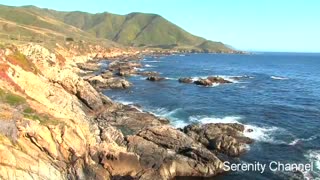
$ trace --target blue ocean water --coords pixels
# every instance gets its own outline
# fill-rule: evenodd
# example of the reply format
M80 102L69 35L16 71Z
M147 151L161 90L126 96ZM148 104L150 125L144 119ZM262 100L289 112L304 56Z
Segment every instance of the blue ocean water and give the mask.
M258 162L267 164L273 161L279 161L285 163L314 163L314 172L303 172L304 176L313 178L320 177L320 58L320 54L284 53L262 53L249 55L205 54L176 55L158 58L146 57L141 63L145 66L139 71L157 71L168 80L157 82L146 81L144 77L138 76L130 77L129 80L135 85L131 88L126 90L109 90L104 93L116 101L131 104L140 104L143 110L150 111L159 116L168 118L174 126L180 127L195 122L205 123L216 122L238 122L246 125L246 127L254 129L253 133L245 133L256 141L250 147L250 151L234 161L242 163L251 163ZM276 172L268 171L263 173L250 171L251 172L231 172L214 178L219 179L299 179L296 173L290 172ZM234 81L234 83L207 87L203 87L192 84L182 84L177 81L179 77L191 77L196 78L217 75ZM235 81L232 77L239 77Z

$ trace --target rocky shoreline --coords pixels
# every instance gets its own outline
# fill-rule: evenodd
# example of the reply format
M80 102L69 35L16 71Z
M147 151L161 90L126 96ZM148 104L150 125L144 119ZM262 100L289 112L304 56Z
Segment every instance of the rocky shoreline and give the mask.
M7 98L11 92L25 100L18 104L11 104L6 101L1 101L0 120L2 124L7 124L8 128L0 130L0 177L4 179L20 178L28 179L170 179L189 176L210 177L225 172L223 168L223 155L227 157L237 157L246 152L248 145L254 141L244 136L245 126L241 124L219 124L191 125L187 126L182 129L176 129L170 125L169 120L157 117L134 106L121 104L114 102L98 91L108 88L128 88L133 85L124 78L128 75L141 75L153 80L162 79L157 72L141 72L136 69L141 67L138 58L133 62L131 57L138 57L136 52L127 52L125 58L119 52L117 57L111 52L101 55L93 54L82 56L74 56L70 51L61 48L53 52L39 45L30 44L22 46L0 49L0 88L5 92L0 97ZM97 65L102 58L112 60L104 70ZM206 79L213 83L230 83L218 78L212 77Z

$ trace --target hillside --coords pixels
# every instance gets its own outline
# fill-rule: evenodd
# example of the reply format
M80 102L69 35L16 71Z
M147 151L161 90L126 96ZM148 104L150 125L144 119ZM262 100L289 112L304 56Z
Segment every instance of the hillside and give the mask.
M72 12L64 12L40 8L33 6L13 7L0 5L0 37L9 39L12 38L21 39L21 36L34 41L44 41L48 39L54 40L58 39L62 40L66 37L72 37L73 39L98 41L109 40L123 45L141 47L171 48L191 50L196 50L212 52L231 52L232 50L220 42L208 41L203 38L195 36L191 34L160 16L155 14L135 13L131 13L127 15L118 15L105 12L94 14L76 11Z

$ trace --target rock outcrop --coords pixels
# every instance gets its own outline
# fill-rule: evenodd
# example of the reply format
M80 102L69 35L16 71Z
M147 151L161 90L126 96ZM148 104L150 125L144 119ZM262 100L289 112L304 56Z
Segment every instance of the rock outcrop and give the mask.
M151 77L147 77L146 80L151 81L160 81L165 80L165 78L156 76L149 76Z
M221 84L228 83L232 83L232 82L227 80L220 77L215 77L209 76L211 77L206 78L213 83L217 83Z
M221 77L216 76L218 77L209 76L209 77L205 78L207 79L200 78L192 83L195 83L193 84L204 86L212 86L214 84L219 84L232 83L232 82ZM183 78L179 78L182 80L189 82L190 80L191 79Z
M89 62L91 63L79 63L77 64L79 68L85 71L98 71L100 69L100 65L98 63L94 62Z
M137 135L129 136L127 137L128 145L128 150L137 153L140 157L141 166L147 171L143 177L145 179L149 179L153 177L159 177L156 179L171 179L178 176L200 176L204 177L211 176L223 171L222 168L223 166L221 161L214 154L185 134L169 126L154 126L141 131Z
M118 127L121 129L123 134L127 135L134 134L140 131L141 129L146 128L152 126L160 126L166 124L168 124L168 120L159 118L154 115L149 113L143 112L135 107L133 106L116 104L116 103L100 112L96 115L96 120L99 125L99 126L104 127L108 125L112 125Z
M122 76L130 76L136 74L137 74L137 68L141 68L143 66L139 63L134 61L123 61L117 60L119 61L114 61L109 64L108 69L111 71L116 72L117 75Z
M213 84L213 82L207 79L203 79L201 78L199 79L195 81L194 80L194 84L204 86L212 86Z
M126 88L130 86L129 82L122 78L113 76L119 69L120 62L114 63L100 75L91 74L81 77L79 75L79 63L84 63L82 69L96 70L95 64L88 68L85 64L93 55L104 57L108 54L93 53L86 56L75 56L73 51L69 52L60 47L53 52L39 45L29 44L16 48L0 49L0 163L0 179L119 179L123 178L136 179L173 179L179 176L191 176L208 177L213 176L224 171L222 165L223 160L216 155L220 153L230 156L238 156L245 152L247 144L252 143L252 140L243 136L244 126L237 124L220 124L190 125L181 130L170 126L168 120L143 111L134 106L115 103L107 97L97 91L97 89L114 88ZM139 64L125 60L124 64L131 68L139 67ZM11 101L7 101L6 97L10 97Z
M89 81L91 85L97 89L110 89L108 88L115 89L122 89L129 88L131 85L131 83L126 80L122 78L116 77L111 77L103 78L102 74L88 79L88 83Z
M178 82L179 80L179 83L193 83L193 79L190 77L186 78L179 78Z
M226 124L220 123L216 124L210 123L212 124L198 125L190 125L186 126L183 130L184 132L195 140L202 143L206 147L211 150L217 151L225 154L231 156L238 156L245 152L247 148L247 144L251 144L253 142L250 138L244 137L242 133L244 132L244 126L240 124Z

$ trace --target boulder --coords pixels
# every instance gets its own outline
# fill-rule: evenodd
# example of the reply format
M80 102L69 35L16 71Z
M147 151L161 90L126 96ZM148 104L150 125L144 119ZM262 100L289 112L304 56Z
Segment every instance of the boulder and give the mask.
M251 77L247 75L243 75L245 76L237 76L231 77L231 79L238 80L247 79Z
M220 77L208 77L207 79L213 83L217 83L222 84L227 83L231 83L233 82L224 79Z
M146 80L151 81L161 81L166 79L162 77L153 76L149 76L151 77L147 77Z
M117 60L119 61L114 61L109 64L108 69L114 71L116 71L122 69L133 69L142 67L142 65L140 63L136 62L127 61L123 61Z
M199 79L195 81L194 80L194 84L204 86L212 86L213 84L213 82L207 79L203 79L201 78Z
M101 127L108 127L108 125L112 125L120 128L123 134L134 134L140 131L141 129L153 126L159 126L164 124L168 124L168 120L161 118L159 118L152 114L144 112L133 106L127 105L118 105L120 104L113 106L109 106L102 111L99 112L96 116L96 121L99 125Z
M110 71L108 70L104 72L101 74L101 77L106 79L109 78L113 77L113 73Z
M186 77L188 78L179 78L178 82L179 80L179 83L193 83L193 79L190 77Z
M116 74L119 76L130 76L134 74L136 74L136 69L132 68L120 68L118 72Z
M158 177L158 179L172 179L179 176L196 176L207 177L215 175L218 173L223 172L223 166L221 161L217 158L215 154L208 150L200 144L182 132L169 126L152 126L154 127L149 127L141 131L136 135L130 136L127 137L128 147L128 151L134 152L140 156L140 160L141 166L145 169L153 169L153 171L148 171L142 175L143 179L152 179L152 177Z
M98 71L100 69L100 65L97 63L78 63L77 66L81 69L85 71Z
M229 156L238 156L246 151L247 144L252 144L253 140L243 135L244 130L244 126L240 124L235 123L229 124L219 123L215 124L211 122L210 124L198 125L195 124L186 126L183 130L188 135L195 140L200 142L209 149L211 150L220 152Z
M106 79L105 79L100 75L98 76L96 76L89 79L88 80L92 86L93 86L97 89L109 89L107 88L116 89L122 89L129 88L131 85L131 83L126 80L121 78L113 77Z
M99 94L98 93L88 82L84 81L79 81L76 85L76 90L77 88L76 95L84 104L85 104L91 109L95 110L99 109L102 105L102 102Z

